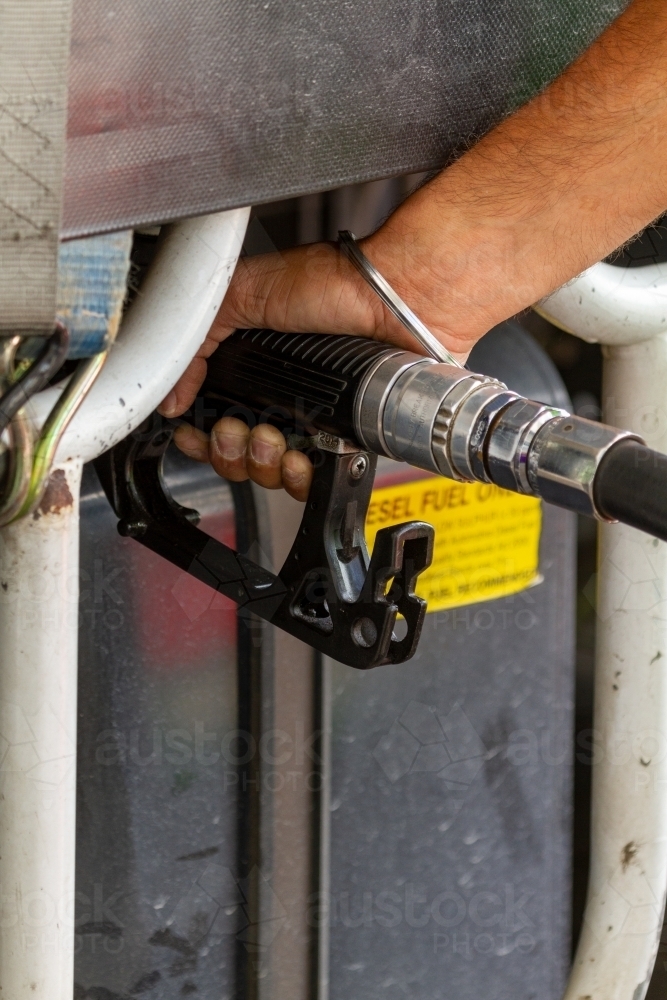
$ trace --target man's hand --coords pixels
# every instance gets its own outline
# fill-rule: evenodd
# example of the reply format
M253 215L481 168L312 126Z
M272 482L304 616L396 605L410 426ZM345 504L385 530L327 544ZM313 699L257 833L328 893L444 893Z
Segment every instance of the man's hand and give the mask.
M488 329L529 306L618 247L667 209L667 4L662 0L636 0L556 82L493 130L459 160L410 197L376 233L361 243L365 253L413 310L449 350L463 357ZM420 350L337 250L325 243L241 261L212 329L194 361L160 409L168 416L177 416L190 405L204 377L207 357L236 327L271 327L281 331L356 334ZM266 426L248 432L227 419L218 423L210 440L186 426L177 431L177 445L193 457L211 461L218 472L232 479L247 478L273 488L283 485L296 498L305 500L310 482L310 464L298 453L286 452L283 438Z
M220 310L202 347L160 409L165 416L178 416L191 405L206 374L206 360L221 342L237 328L266 327L293 332L343 333L370 337L415 348L412 340L336 247L328 244L316 244L289 251L242 259L238 265ZM177 428L175 442L188 455L201 461L210 461L220 475L235 482L249 478L267 488L284 488L298 500L306 500L312 475L312 464L301 452L287 451L284 437L273 427L263 424L249 432L245 424L236 418L224 418L216 424L210 437L186 425Z

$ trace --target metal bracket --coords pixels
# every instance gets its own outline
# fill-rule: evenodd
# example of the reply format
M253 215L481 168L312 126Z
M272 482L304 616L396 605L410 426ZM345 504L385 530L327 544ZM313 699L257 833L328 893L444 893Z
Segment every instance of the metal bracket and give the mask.
M162 478L163 456L171 440L172 426L153 417L127 438L94 462L103 488L119 520L118 533L133 538L237 603L243 615L252 613L276 625L338 661L361 669L408 660L416 651L427 604L413 593L418 575L431 564L434 533L432 526L423 522L411 522L378 530L370 562L364 538L365 520L374 480L376 456L358 449L336 449L333 441L317 454L313 482L297 536L284 565L277 576L198 529L198 512L182 507L169 495ZM408 630L402 639L395 634L397 614L402 614Z

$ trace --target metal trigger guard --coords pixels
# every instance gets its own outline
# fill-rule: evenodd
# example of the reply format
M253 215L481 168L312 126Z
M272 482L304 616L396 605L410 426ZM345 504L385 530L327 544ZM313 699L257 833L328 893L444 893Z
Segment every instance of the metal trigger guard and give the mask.
M242 614L253 613L340 662L361 669L408 660L417 648L427 604L413 593L418 575L431 564L434 533L431 524L411 522L378 530L370 563L364 536L365 519L373 485L377 457L328 434L296 442L297 447L319 449L312 485L298 534L281 570L277 576L197 528L198 512L183 507L170 496L162 478L163 458L174 430L167 422L157 423L154 416L132 434L94 462L104 490L119 520L118 533L136 540L238 604ZM400 640L394 633L399 612L407 624L407 632Z

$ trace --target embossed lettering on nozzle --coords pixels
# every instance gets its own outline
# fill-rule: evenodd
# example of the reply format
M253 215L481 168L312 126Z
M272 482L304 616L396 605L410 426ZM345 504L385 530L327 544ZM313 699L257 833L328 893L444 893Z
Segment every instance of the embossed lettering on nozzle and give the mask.
M392 457L384 437L383 424L383 416L387 400L393 387L402 374L417 365L435 365L434 361L419 355L397 349L396 351L382 354L367 372L357 391L354 407L354 423L360 441L368 450Z
M489 382L477 386L464 397L451 422L448 439L448 451L451 464L464 480L472 481L491 482L486 466L486 448L490 431L500 413L519 398L516 393L510 391L500 382Z
M468 481L476 478L466 454L467 443L479 406L470 403L470 398L481 390L504 391L505 387L499 382L454 366L430 363L426 365L415 365L400 374L387 395L382 416L382 430L387 454L396 459L453 479Z
M514 401L502 411L492 424L488 436L485 449L485 463L490 480L497 485L508 490L532 495L536 491L527 474L528 456L536 434L548 422L558 417L567 415L565 411L532 400L516 397Z

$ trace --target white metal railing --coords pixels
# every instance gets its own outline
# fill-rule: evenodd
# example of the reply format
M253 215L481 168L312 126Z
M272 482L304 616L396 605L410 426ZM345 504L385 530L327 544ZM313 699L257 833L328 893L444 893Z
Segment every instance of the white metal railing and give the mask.
M236 264L250 210L240 209L177 223L165 237L141 292L128 312L110 359L61 440L47 491L36 513L0 530L0 802L0 995L15 1000L73 1000L77 656L79 545L79 489L82 465L120 440L145 419L177 381L204 338L219 307ZM40 427L59 392L50 389L34 399L29 412Z
M591 838L591 870L583 930L565 999L600 998L607 1000L642 1000L648 988L660 938L667 885L667 544L621 524L601 524L598 579L594 725L595 738ZM667 265L622 269L601 262L544 300L537 309L547 318L581 338L604 345L603 419L608 423L638 432L651 448L667 453Z

